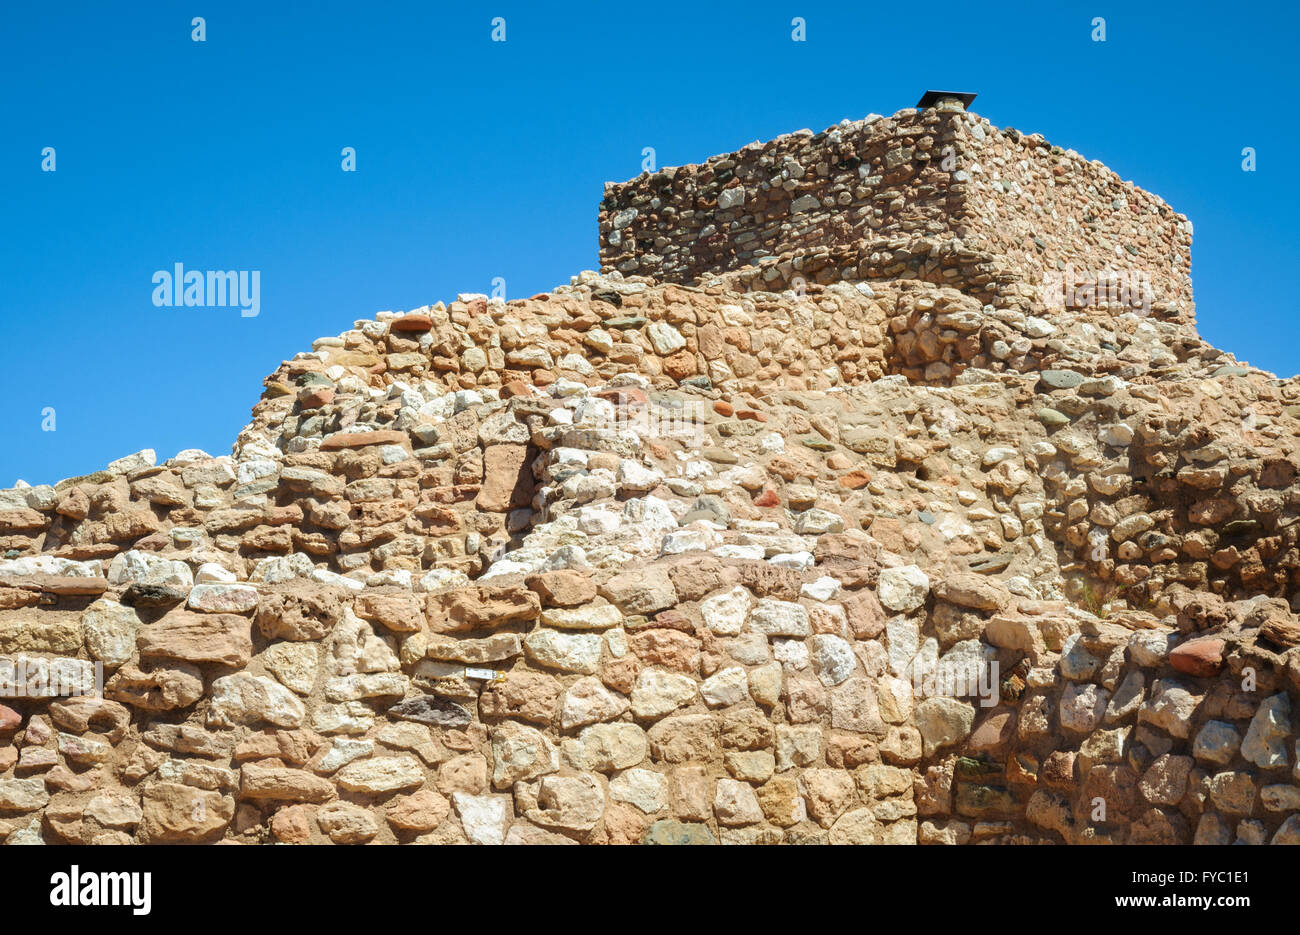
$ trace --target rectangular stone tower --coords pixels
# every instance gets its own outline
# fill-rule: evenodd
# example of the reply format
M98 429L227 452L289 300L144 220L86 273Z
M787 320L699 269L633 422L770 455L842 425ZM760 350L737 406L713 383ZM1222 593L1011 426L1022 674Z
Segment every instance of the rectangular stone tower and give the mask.
M999 130L975 114L941 106L842 123L817 134L805 129L694 165L661 169L620 184L607 183L599 217L599 246L602 269L688 285L719 277L744 288L774 290L842 280L919 279L959 288L991 304L1041 312L1057 304L1106 312L1138 304L1133 293L1142 292L1143 315L1191 323L1194 315L1190 275L1191 223L1159 198L1123 180L1104 165L1012 129Z

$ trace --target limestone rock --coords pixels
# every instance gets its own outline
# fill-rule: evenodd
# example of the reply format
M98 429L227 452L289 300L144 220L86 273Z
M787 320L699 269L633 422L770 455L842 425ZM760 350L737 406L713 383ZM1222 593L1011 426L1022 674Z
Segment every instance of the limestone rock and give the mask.
M881 571L878 586L878 596L881 604L888 609L898 612L908 612L919 608L925 601L930 589L929 577L916 565L906 565L894 568L888 568Z

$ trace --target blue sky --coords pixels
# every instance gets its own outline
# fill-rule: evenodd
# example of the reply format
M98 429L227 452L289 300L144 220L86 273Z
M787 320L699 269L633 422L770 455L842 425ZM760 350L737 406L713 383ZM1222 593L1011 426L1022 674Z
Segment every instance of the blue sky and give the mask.
M1288 164L1300 141L1294 119L1296 8L1289 4L1112 3L864 4L790 2L542 5L518 3L318 3L301 5L194 1L122 4L9 3L0 23L0 484L55 482L147 446L164 458L190 446L225 454L277 362L379 310L408 308L489 288L503 276L508 298L544 291L597 264L596 210L604 182L638 175L644 146L655 146L659 166L690 163L762 138L911 106L927 87L979 92L974 111L1102 161L1188 215L1195 224L1193 272L1201 331L1210 341L1284 377L1300 371L1297 291L1288 285L1300 198ZM177 262L191 269L260 270L261 311L246 319L234 308L155 308L151 276ZM357 172L340 170L344 146L356 149ZM1257 172L1240 169L1245 146L1257 151ZM55 148L56 172L41 172L43 148ZM490 41L496 16L506 18L506 42ZM195 15L206 20L206 42L190 39ZM790 41L795 16L806 21L806 42ZM1106 42L1090 38L1097 16L1106 19ZM55 409L55 431L41 430L45 408Z

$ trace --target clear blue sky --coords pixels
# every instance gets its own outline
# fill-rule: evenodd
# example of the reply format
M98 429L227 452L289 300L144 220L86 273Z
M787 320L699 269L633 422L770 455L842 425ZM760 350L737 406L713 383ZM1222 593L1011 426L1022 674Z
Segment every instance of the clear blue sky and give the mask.
M541 292L597 264L596 209L604 182L638 175L644 146L655 146L660 166L687 163L785 132L910 107L927 87L979 92L976 112L1102 161L1188 215L1195 223L1193 270L1201 332L1214 343L1284 377L1300 370L1297 290L1290 286L1300 194L1294 181L1297 12L1291 3L1060 3L575 3L566 13L534 3L254 3L193 0L188 3L8 3L0 22L0 484L54 482L148 446L165 458L188 446L225 454L276 364L360 318L490 289L493 277L505 277L509 298ZM234 308L155 308L151 275L180 261L189 269L260 270L261 312L246 319ZM344 146L356 147L358 172L340 171ZM206 18L206 42L191 41L191 17ZM1245 145L1257 149L1257 172L1240 170ZM494 16L506 18L506 43L490 41ZM1106 17L1107 42L1090 39L1095 16ZM56 172L40 171L44 147L56 148ZM806 42L790 41L795 16L806 19ZM43 408L56 410L56 432L41 431Z

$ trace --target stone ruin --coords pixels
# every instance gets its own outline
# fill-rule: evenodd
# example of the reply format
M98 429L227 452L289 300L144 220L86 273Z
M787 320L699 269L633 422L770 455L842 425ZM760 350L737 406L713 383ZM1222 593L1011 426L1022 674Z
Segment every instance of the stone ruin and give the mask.
M1078 155L944 104L788 136L607 188L599 219L602 273L584 272L549 293L507 302L478 295L363 321L277 367L229 455L135 453L90 476L0 491L0 833L7 843L1300 843L1300 766L1292 714L1299 691L1300 385L1240 363L1197 336L1190 282L1190 223L1160 200Z

